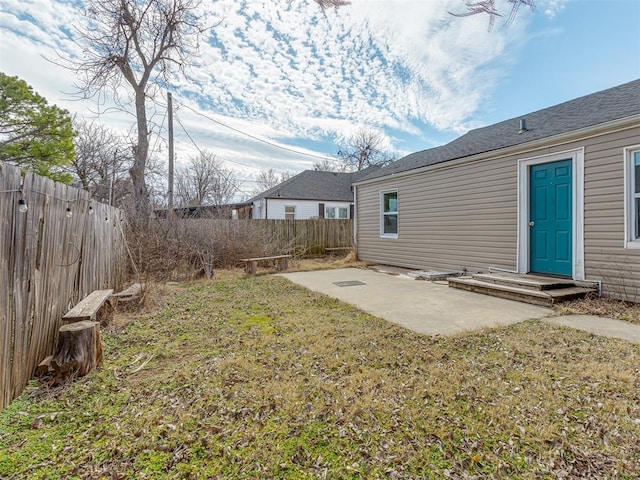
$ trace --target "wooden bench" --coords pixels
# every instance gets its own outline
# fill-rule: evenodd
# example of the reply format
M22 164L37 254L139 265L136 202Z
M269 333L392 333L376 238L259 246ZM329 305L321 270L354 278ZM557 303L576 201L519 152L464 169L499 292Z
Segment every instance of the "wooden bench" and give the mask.
M134 283L126 289L117 293L112 294L112 297L118 300L118 302L127 302L138 299L141 295L146 289L146 284L142 283Z
M257 270L257 265L259 261L267 261L272 260L275 262L276 270L281 271L286 270L288 265L288 259L292 257L291 255L277 255L275 256L270 256L240 259L240 261L245 263L245 272L250 275L254 275Z
M109 300L113 293L113 289L108 289L104 290L96 290L91 293L65 314L62 318L64 324L68 324L83 321L99 321L102 326L107 326L113 315L113 306Z

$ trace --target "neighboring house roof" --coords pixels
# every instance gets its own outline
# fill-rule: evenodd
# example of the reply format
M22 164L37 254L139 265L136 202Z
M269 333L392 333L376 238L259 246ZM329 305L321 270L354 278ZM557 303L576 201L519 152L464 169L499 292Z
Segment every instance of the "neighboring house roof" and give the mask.
M640 114L640 79L631 82L524 115L489 126L472 130L448 144L408 155L367 176L364 180L374 179L431 165L517 145L557 135ZM525 121L526 131L520 131L520 119Z
M248 203L264 198L272 199L276 198L280 199L303 200L334 201L353 202L353 193L351 187L353 183L372 173L381 167L370 167L361 171L349 173L306 170L248 200Z

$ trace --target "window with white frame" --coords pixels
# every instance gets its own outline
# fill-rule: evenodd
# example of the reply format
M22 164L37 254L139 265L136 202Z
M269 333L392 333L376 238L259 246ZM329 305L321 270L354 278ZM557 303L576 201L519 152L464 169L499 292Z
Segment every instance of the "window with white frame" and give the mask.
M381 197L381 211L382 215L381 222L381 236L397 237L398 233L398 194L397 190L392 191L382 192Z
M640 146L626 149L626 183L625 187L626 193L625 197L626 225L626 242L628 247L635 248L640 248Z
M285 212L284 216L285 220L294 220L295 218L295 206L291 205L284 207L285 211Z
M348 219L348 208L344 207L325 207L325 218L330 219L337 219L335 218L344 219Z

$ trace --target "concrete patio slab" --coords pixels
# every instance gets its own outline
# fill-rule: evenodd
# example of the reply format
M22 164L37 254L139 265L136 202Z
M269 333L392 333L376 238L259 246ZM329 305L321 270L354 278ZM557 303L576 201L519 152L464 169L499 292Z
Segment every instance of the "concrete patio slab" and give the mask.
M547 322L556 325L574 328L589 332L598 335L621 339L631 342L640 344L640 325L620 320L604 317L589 315L566 315L544 319Z
M280 275L298 284L354 305L367 312L398 324L417 332L429 335L449 335L471 330L502 325L507 325L534 318L540 318L553 314L552 309L454 289L446 285L417 280L402 274L391 275L366 269L347 268L342 269L287 273ZM350 286L339 286L339 282L352 282Z

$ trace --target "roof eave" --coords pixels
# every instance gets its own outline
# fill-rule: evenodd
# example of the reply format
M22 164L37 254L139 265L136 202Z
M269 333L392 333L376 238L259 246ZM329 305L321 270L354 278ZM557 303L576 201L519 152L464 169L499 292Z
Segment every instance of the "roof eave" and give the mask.
M419 173L441 167L457 165L492 158L499 158L519 153L526 153L547 146L551 147L555 145L599 135L606 133L640 126L640 113L631 116L551 136L499 149L487 151L463 157L454 158L429 165L357 182L354 182L354 186L366 185Z
M273 196L275 197L261 197L268 200L276 200L307 201L330 202L353 202L353 197L346 199L347 198L339 199L313 198L288 197L279 197Z

